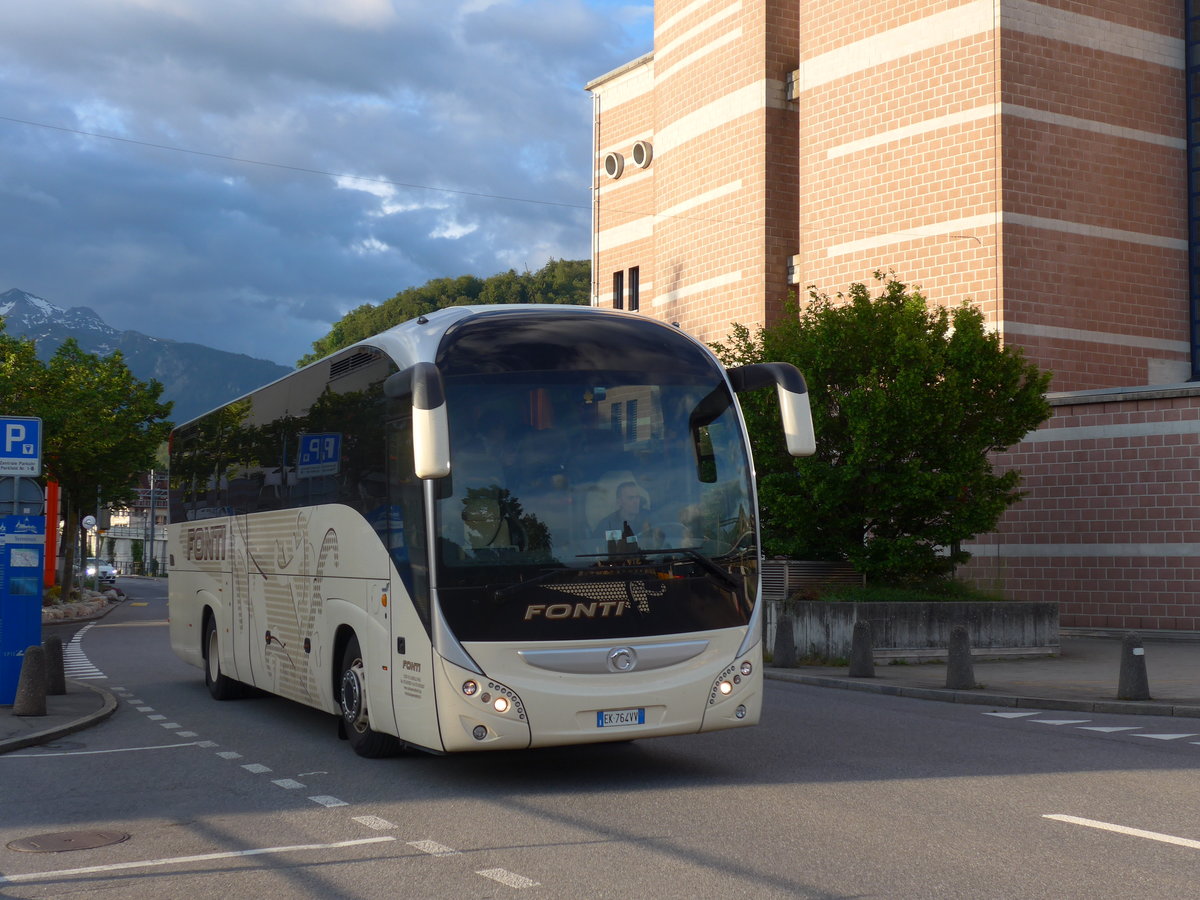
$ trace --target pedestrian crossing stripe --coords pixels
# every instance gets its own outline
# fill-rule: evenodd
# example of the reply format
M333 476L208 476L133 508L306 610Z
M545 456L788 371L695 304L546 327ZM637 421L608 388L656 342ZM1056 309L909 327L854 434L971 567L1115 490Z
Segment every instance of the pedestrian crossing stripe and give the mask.
M81 642L83 637L96 623L90 623L75 634L63 651L64 665L64 674L75 679L86 680L107 679L106 675L92 664L81 648Z

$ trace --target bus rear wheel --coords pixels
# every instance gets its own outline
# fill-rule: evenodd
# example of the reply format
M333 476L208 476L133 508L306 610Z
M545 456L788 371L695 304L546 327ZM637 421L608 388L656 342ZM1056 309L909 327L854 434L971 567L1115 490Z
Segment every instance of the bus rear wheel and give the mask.
M205 664L205 682L210 694L215 700L222 701L239 698L243 695L242 686L239 682L224 675L220 667L219 641L215 618L210 615L205 619L203 641Z
M397 738L374 731L370 726L367 703L367 676L358 640L352 635L342 657L340 684L340 709L345 734L356 754L366 758L381 758L396 754L401 747Z

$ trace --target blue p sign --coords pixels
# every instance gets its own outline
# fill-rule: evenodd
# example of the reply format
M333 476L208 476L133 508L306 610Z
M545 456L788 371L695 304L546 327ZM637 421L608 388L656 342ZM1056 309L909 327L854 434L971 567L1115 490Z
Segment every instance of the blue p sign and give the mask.
M41 420L37 418L0 417L0 476L20 476L35 477L41 474Z

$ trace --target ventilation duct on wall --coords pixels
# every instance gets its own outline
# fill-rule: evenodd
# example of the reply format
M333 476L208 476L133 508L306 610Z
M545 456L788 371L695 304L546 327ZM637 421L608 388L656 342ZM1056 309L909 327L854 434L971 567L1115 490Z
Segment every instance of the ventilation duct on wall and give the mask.
M604 169L606 174L611 178L616 179L620 177L623 171L624 165L624 159L623 155L614 151L605 155L604 160Z
M653 156L653 149L651 143L647 141L636 141L633 146L631 156L634 164L643 169L649 166Z

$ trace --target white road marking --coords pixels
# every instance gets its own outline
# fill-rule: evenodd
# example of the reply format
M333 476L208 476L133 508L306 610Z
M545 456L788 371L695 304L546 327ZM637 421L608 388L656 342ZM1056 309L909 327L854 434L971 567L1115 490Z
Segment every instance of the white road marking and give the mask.
M509 887L521 889L538 886L539 883L520 875L513 873L501 868L476 871L477 874L496 881Z
M204 748L212 748L218 746L216 742L207 740L198 742L197 746Z
M353 821L357 822L375 830L392 830L396 828L394 824L384 819L374 816L366 815L353 817Z
M178 729L182 727L179 723L171 722L164 722L160 723L160 726L166 729Z
M304 788L305 785L293 779L287 778L281 779L273 780L273 784L285 789L297 789Z
M1181 846L1200 850L1200 841L1100 821L1060 814L1045 814L1044 818L1082 826Z
M263 774L272 771L270 768L261 764L254 763L250 764L245 764L241 767L254 774Z
M233 751L221 751L216 754L224 759L231 760L241 758L243 757L240 753Z
M122 748L102 750L20 754L20 753L0 755L0 759L67 756L93 755L154 750L173 749L185 747L199 746L201 742L190 742L167 745Z
M397 840L389 835L324 844L295 845L216 853L120 863L64 870L7 875L0 875L0 884L37 881L49 881L68 876L102 873L141 868L161 867L180 864L281 853L328 850Z
M326 795L320 795L307 798L312 801L328 808L343 806L348 806L348 803L337 798Z
M96 623L92 623L84 627L74 635L63 651L64 663L64 674L73 678L85 680L92 679L107 679L106 675L93 665L82 650L80 644L83 637Z
M138 712L149 713L154 712L154 707L150 706L139 706L136 708Z
M983 714L985 715L1009 719L1021 718L1040 714L1036 712L988 712Z
M1112 733L1124 731L1138 730L1141 726L1081 726L1081 730L1087 730L1105 733Z
M197 733L190 731L179 731L176 735L183 737L196 737Z
M1040 719L1034 719L1030 722L1057 726L1068 725L1080 725L1092 720Z
M407 841L408 845L427 854L440 857L458 855L459 851L453 849L431 840Z
M165 715L159 714L152 715L148 715L147 718L151 721L161 721L167 718Z
M1166 741L1198 736L1194 733L1178 733L1174 734L1139 734L1131 736Z

